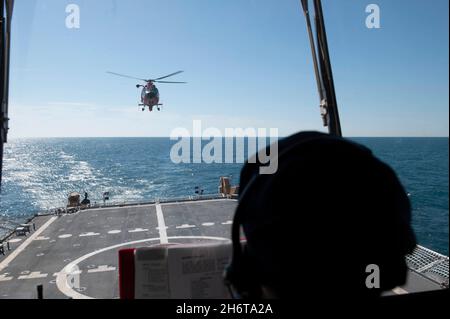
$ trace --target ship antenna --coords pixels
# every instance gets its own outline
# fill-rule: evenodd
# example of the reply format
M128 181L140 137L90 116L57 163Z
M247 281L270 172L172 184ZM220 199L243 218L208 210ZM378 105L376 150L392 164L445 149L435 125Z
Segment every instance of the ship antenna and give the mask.
M314 69L319 93L321 114L324 126L327 127L330 134L338 136L342 136L341 128L337 104L333 77L329 54L325 27L321 2L321 0L313 0L314 4L315 18L316 39L314 39L310 18L308 4L308 0L301 0L302 7L305 15L313 59ZM317 51L316 48L316 42L317 44Z

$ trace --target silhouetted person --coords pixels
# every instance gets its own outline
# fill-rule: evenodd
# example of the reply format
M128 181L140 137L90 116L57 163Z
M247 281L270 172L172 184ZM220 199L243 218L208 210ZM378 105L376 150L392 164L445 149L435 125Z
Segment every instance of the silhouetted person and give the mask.
M82 200L81 205L85 205L86 206L90 205L90 200L88 198L88 194L89 193L85 192L83 202Z
M239 201L233 225L233 261L228 269L226 277L232 283L233 291L245 297L294 298L302 297L333 300L337 298L368 297L378 296L383 292L405 283L407 271L405 255L411 253L416 244L415 236L410 225L411 211L409 200L394 171L387 165L375 157L370 150L363 146L345 139L316 132L302 132L278 141L278 171L272 175L259 175L260 164L246 163L241 172ZM366 272L368 266L374 264L379 267L379 288L368 288L366 281L373 271ZM243 228L247 241L245 251L239 250L239 224Z

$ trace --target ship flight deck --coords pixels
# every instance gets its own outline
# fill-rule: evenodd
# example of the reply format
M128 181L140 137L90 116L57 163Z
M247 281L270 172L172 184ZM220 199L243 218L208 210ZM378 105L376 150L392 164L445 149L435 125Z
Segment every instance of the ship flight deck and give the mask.
M35 229L25 236L12 235L3 242L5 254L0 254L0 298L27 299L37 298L37 285L43 285L44 298L56 299L73 298L90 298L113 299L119 298L118 265L118 249L141 247L163 243L183 243L225 241L230 240L232 219L238 201L232 199L218 198L216 199L173 201L148 204L88 209L69 214L38 216L33 219ZM440 289L442 284L425 276L416 270L411 269L405 286L394 289L391 293L397 294ZM429 262L434 264L427 268L423 265L417 265L425 269L430 269L441 263L446 263L448 277L448 257L439 255ZM73 285L66 285L70 281Z

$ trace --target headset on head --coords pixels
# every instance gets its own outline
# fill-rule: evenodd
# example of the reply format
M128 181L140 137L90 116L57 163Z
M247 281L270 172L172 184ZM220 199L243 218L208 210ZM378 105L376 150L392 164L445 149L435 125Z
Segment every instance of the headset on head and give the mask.
M259 174L258 169L260 164L253 164L250 173L250 177L239 196L239 202L234 216L232 228L232 244L233 250L231 263L225 271L224 279L232 297L237 299L256 298L260 298L262 294L261 286L257 278L255 278L255 271L252 267L252 263L248 255L246 246L242 247L240 236L240 231L242 224L243 218L248 210L248 199L257 188L262 180L261 176L268 176ZM318 132L302 132L281 141L283 149L278 150L278 171L282 170L284 166L281 159L289 155L291 152L320 139L333 140L342 140L341 138ZM249 164L247 162L242 170L248 169ZM265 183L270 182L270 177L265 180Z

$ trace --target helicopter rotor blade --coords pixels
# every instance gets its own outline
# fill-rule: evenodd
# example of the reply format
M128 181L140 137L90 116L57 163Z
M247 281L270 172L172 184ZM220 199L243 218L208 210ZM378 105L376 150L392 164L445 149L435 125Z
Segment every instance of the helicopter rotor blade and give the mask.
M113 72L108 71L105 73L107 73L118 76L122 77L129 78L142 81L147 82L149 82L149 80L135 77L130 76L126 75Z
M172 73L168 75L154 79L151 80L153 81L160 80L176 75L185 71L178 71L173 73Z
M161 81L155 80L151 82L159 83L163 83L178 84L185 84L188 82L182 82L166 81Z

